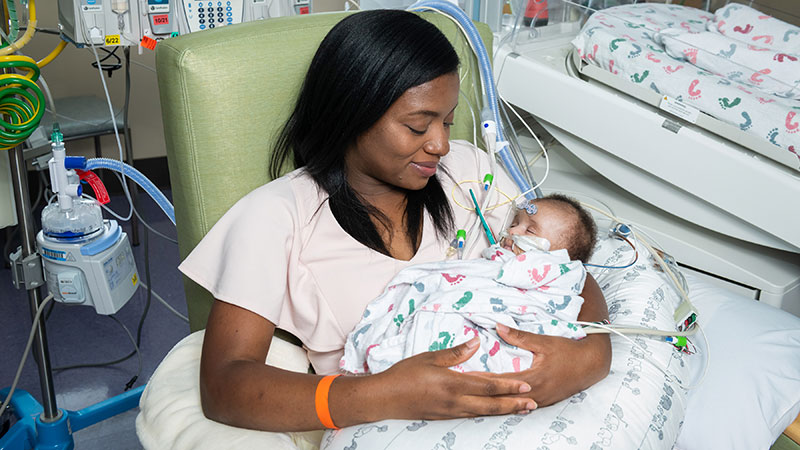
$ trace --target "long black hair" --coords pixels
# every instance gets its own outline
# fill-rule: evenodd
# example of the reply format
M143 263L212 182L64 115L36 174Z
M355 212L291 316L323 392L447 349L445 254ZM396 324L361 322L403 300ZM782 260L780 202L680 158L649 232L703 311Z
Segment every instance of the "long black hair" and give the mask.
M293 155L294 166L304 168L320 187L328 193L330 206L335 218L345 231L368 248L390 255L371 218L375 218L389 229L390 224L384 215L361 198L349 185L346 178L345 153L358 137L374 125L404 92L446 74L458 71L459 59L451 44L436 26L412 13L398 10L371 10L350 15L334 26L321 43L310 65L293 111L279 136L270 161L270 175L277 178L288 159ZM407 192L406 210L407 234L416 249L422 215L425 210L431 215L439 238L445 238L453 229L453 214L439 180L432 176L424 189Z

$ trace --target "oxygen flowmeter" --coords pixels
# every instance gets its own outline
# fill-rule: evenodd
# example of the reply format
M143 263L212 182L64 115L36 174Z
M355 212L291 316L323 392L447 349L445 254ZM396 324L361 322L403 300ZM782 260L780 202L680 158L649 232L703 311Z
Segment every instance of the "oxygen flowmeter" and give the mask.
M127 236L115 220L103 220L100 206L95 200L83 198L79 177L72 168L70 158L66 157L63 138L58 128L58 124L54 124L51 147L53 156L49 162L49 167L52 189L58 200L46 206L42 213L42 229L37 235L37 247L42 258L47 286L56 301L71 304L93 306L97 313L106 315L115 313L125 305L139 285L135 262Z

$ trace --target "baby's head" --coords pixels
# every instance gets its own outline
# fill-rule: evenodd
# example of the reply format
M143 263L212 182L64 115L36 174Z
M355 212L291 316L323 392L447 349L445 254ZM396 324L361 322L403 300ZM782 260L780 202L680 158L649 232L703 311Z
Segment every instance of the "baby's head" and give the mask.
M518 210L510 226L507 230L508 235L515 235L534 236L546 239L550 244L549 250L566 249L571 259L586 262L590 257L596 242L596 226L590 214L575 199L559 194L551 194L533 201L538 212L530 216L525 209ZM510 237L506 236L499 242L503 247L519 254L523 252L513 241Z

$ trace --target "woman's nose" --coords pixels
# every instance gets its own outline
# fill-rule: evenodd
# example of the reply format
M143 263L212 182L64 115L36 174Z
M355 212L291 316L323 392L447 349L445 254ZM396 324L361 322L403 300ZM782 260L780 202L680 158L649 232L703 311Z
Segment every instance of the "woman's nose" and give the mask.
M426 152L437 155L441 157L449 153L449 132L445 127L441 127L431 139L427 141L424 147Z

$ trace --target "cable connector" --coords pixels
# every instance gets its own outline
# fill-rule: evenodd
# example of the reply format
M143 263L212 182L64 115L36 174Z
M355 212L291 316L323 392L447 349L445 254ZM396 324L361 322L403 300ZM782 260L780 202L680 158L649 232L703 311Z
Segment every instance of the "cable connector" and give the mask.
M610 231L610 236L615 237L619 236L625 238L629 238L632 233L632 231L628 225L623 223L616 223Z
M487 147L487 151L492 155L496 150L497 128L496 123L492 120L487 120L481 123L481 131L484 142Z
M466 236L466 231L463 229L458 229L457 232L456 236L457 242L456 248L461 249L463 249L465 244Z
M676 310L674 314L674 319L676 323L676 326L679 331L687 331L697 320L697 313L689 302L683 301Z
M493 182L493 176L491 173L488 173L483 177L484 189L487 192Z
M138 379L138 375L135 376L134 376L125 384L125 388L124 391L127 391L131 389L137 380Z

